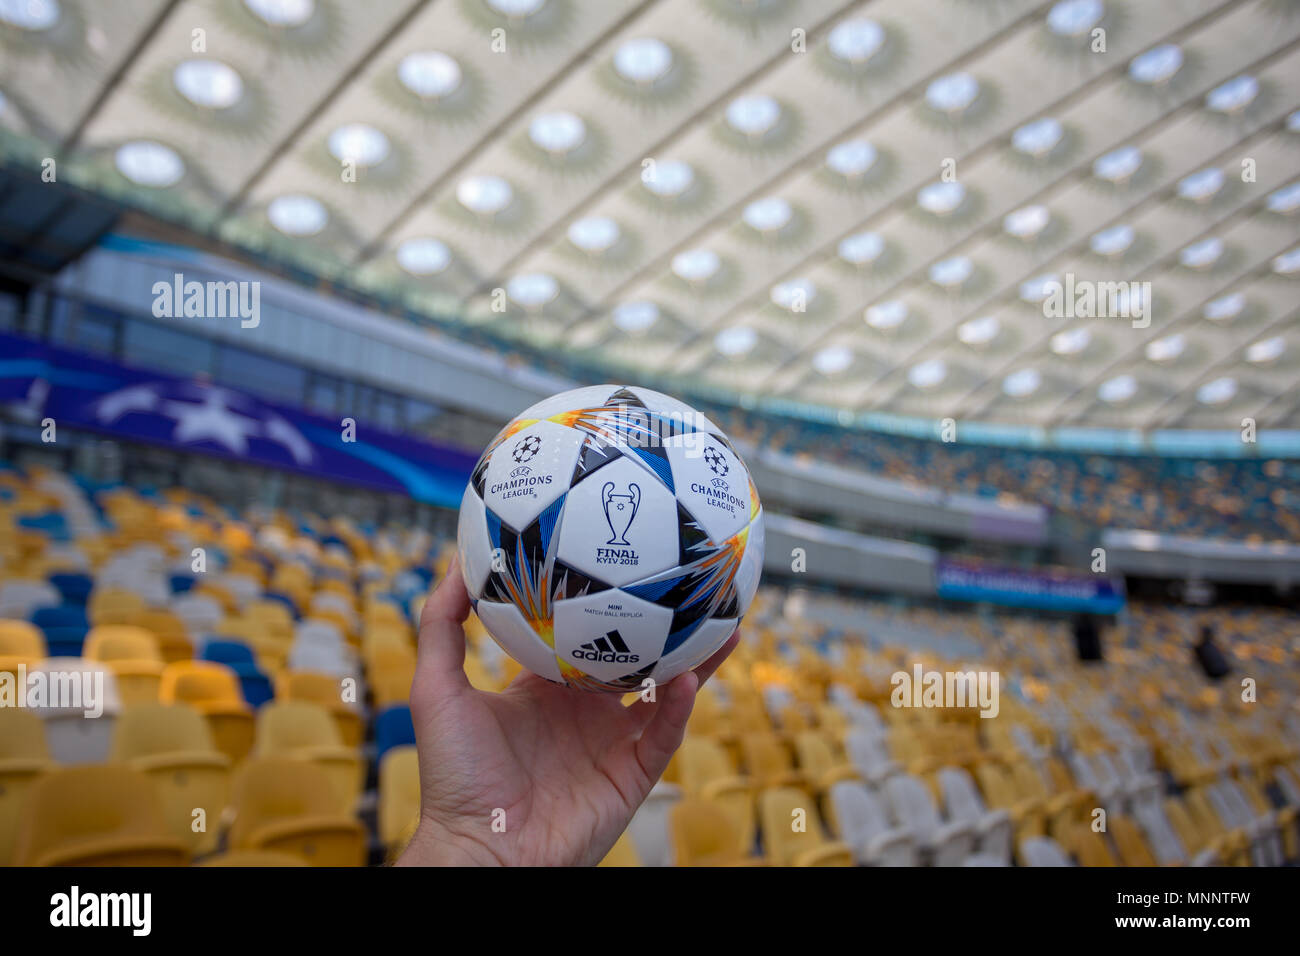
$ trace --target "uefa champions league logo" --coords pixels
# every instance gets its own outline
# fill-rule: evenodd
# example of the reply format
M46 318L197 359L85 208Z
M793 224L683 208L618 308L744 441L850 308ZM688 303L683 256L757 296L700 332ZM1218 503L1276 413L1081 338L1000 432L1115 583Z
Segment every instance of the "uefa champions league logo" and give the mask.
M626 539L626 534L639 508L642 492L636 483L629 483L627 494L614 494L615 483L611 481L604 484L601 497L605 516L611 532L611 539L605 544L619 546L631 546Z
M516 463L522 465L532 460L539 453L542 441L538 435L531 435L523 438L515 445L512 451L512 457Z
M713 473L721 478L725 477L729 471L729 466L726 460L721 453L716 447L709 445L703 450L703 458Z

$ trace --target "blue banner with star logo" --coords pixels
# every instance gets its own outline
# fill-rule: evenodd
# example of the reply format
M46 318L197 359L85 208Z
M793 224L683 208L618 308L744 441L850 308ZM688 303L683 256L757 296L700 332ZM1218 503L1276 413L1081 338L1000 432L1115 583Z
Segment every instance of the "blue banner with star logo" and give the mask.
M360 420L352 431L338 421L261 400L254 396L200 379L186 379L150 373L28 339L0 333L0 400L14 417L35 423L50 417L58 426L216 456L409 496L428 504L457 507L477 456L460 448L379 430Z

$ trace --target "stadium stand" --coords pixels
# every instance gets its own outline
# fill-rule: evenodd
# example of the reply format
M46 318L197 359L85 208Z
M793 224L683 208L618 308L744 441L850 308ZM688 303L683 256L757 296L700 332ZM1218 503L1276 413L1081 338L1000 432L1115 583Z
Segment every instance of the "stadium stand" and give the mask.
M795 424L733 408L709 406L707 413L736 437L755 447L779 449L801 460L852 466L915 486L1046 505L1062 514L1097 526L1144 529L1204 537L1257 541L1300 540L1300 461L1267 458L1215 459L1160 457L1149 455L1087 455L1076 452L1019 449L874 434L802 422Z
M1300 681L1293 659L1300 642L1300 615L1280 608L1192 608L1134 602L1101 671L1073 659L1068 621L1010 611L991 614L772 586L763 587L739 648L700 695L685 742L608 864L1007 865L1279 864L1296 860L1300 803ZM418 812L419 778L407 701L418 611L433 569L445 570L452 542L416 529L254 507L236 514L188 491L85 486L68 474L35 467L0 472L0 526L26 530L0 538L1 669L102 673L103 716L0 707L0 862L329 864L391 861L410 837ZM999 671L1005 682L997 720L969 709L890 707L890 674L916 660L926 667ZM1258 682L1255 702L1202 676L1189 648L1202 626L1215 628L1231 669ZM518 671L471 617L466 667L477 687L500 690ZM195 547L206 552L207 571L190 570ZM68 511L92 516L66 534ZM103 805L79 799L87 789L104 795ZM1092 826L1098 808L1107 814L1104 832Z

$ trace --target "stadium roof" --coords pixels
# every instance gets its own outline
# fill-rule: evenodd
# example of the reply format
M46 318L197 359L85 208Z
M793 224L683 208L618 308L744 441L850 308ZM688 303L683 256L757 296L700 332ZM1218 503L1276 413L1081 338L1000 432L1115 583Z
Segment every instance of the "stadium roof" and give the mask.
M1170 428L1294 427L1300 419L1300 4L1293 1L1144 3L1137 0L871 0L173 0L0 0L0 158L19 165L56 157L59 177L221 239L434 313L455 313L507 337L651 381L686 378L738 397L775 396L850 413L968 419L1059 427ZM1056 280L1067 316L1047 318L1041 299ZM1097 292L1102 309L1077 300Z

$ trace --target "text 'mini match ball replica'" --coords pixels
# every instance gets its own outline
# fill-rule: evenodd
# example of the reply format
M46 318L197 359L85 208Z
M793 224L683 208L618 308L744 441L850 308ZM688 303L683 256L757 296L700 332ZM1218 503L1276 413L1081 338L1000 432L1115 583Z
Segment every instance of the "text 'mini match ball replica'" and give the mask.
M499 645L525 668L547 679L588 690L619 692L642 689L647 678L661 684L705 661L727 640L748 608L758 587L764 548L763 513L749 472L720 429L695 409L661 393L635 386L603 385L569 390L530 407L506 426L480 457L463 497L459 514L458 547L464 580L480 620Z

